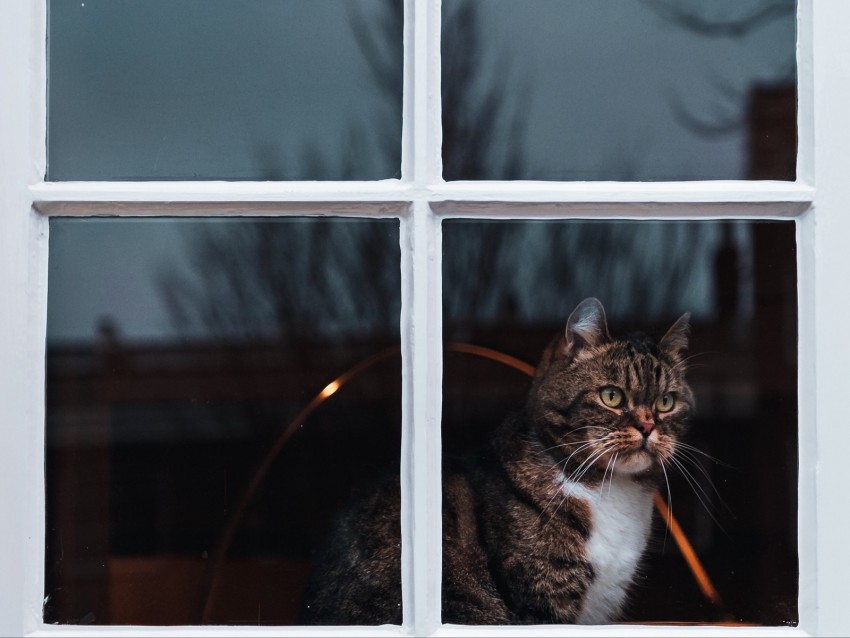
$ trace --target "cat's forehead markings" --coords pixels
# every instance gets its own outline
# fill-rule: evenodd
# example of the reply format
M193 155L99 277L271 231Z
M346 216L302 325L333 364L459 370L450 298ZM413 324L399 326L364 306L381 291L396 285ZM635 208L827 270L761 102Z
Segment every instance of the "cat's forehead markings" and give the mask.
M599 346L589 347L581 349L575 356L576 357L572 360L576 362L597 359L611 350L611 344L605 344Z

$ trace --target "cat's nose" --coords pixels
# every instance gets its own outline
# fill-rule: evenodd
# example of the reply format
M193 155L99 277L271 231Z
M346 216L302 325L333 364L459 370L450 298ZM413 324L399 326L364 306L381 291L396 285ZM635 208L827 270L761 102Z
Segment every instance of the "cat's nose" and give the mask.
M644 437L648 437L651 433L655 426L655 422L651 410L644 406L639 406L634 409L635 427L642 433Z

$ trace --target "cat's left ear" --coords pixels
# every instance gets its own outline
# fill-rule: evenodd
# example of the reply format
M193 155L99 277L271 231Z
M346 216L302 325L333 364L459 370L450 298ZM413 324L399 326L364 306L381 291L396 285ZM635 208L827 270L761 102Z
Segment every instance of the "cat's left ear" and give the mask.
M690 328L690 313L685 313L676 321L659 342L659 346L660 350L675 359L680 359L688 348Z

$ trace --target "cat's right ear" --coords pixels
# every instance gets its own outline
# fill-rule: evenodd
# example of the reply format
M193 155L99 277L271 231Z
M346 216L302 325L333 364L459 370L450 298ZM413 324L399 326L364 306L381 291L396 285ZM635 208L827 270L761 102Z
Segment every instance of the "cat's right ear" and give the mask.
M600 345L611 340L607 325L605 311L600 301L595 298L588 298L579 303L568 319L565 333L566 357L573 358L583 349Z
M578 304L568 319L565 331L551 342L545 351L535 376L542 376L555 361L576 358L583 350L608 342L611 338L608 330L605 312L601 302L595 298L587 298Z

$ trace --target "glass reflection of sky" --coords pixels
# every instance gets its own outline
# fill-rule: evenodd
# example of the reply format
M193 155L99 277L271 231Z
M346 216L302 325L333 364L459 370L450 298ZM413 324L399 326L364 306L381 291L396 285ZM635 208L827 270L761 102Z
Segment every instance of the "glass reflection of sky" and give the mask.
M137 219L53 218L50 223L47 337L51 344L92 341L104 329L114 330L121 339L135 340L296 338L369 335L386 337L398 333L400 306L400 253L397 220L290 218Z
M309 336L309 329L326 338L336 334L385 334L397 332L400 307L400 269L397 221L281 219L52 219L50 229L48 337L51 342L91 341L106 322L128 340L221 337ZM517 320L530 325L561 320L578 300L589 295L602 298L613 317L638 315L648 319L689 311L698 319L715 313L714 266L723 238L720 222L484 222L445 221L443 261L445 321L492 322L512 306ZM739 256L740 311L744 317L751 312L751 235L748 223L734 223L730 235ZM302 309L299 325L282 325L281 302ZM389 304L397 309L391 313L380 311Z
M385 179L399 176L401 141L402 39L401 0L269 1L234 3L221 0L76 1L54 0L50 3L49 179ZM452 0L443 4L443 89L455 96L456 107L444 103L446 153L482 152L476 177L488 179L637 180L729 179L746 178L746 106L754 88L793 85L795 78L795 0L568 0ZM768 6L779 8L736 35L681 24L662 10L670 4L711 22L743 20ZM468 129L457 134L472 148L449 149L451 126ZM461 21L464 7L471 7L469 22ZM454 155L443 159L447 167L458 159ZM456 73L466 63L466 75Z
M795 0L459 0L443 3L443 113L458 127L481 125L482 133L473 146L487 150L474 160L475 169L452 174L457 158L444 158L449 179L504 179L653 181L693 179L747 179L747 106L754 89L795 85ZM741 24L739 31L714 28L717 23ZM664 7L673 6L689 18L675 18ZM473 67L464 71L464 59Z
M381 179L397 177L400 168L402 24L360 35L375 43L381 55L400 61L385 93L375 93L369 60L359 46L356 25L373 21L386 5L382 0L336 0L317 2L294 0L261 0L243 3L226 0L75 0L51 0L49 8L49 180L202 179L259 180L326 179Z

